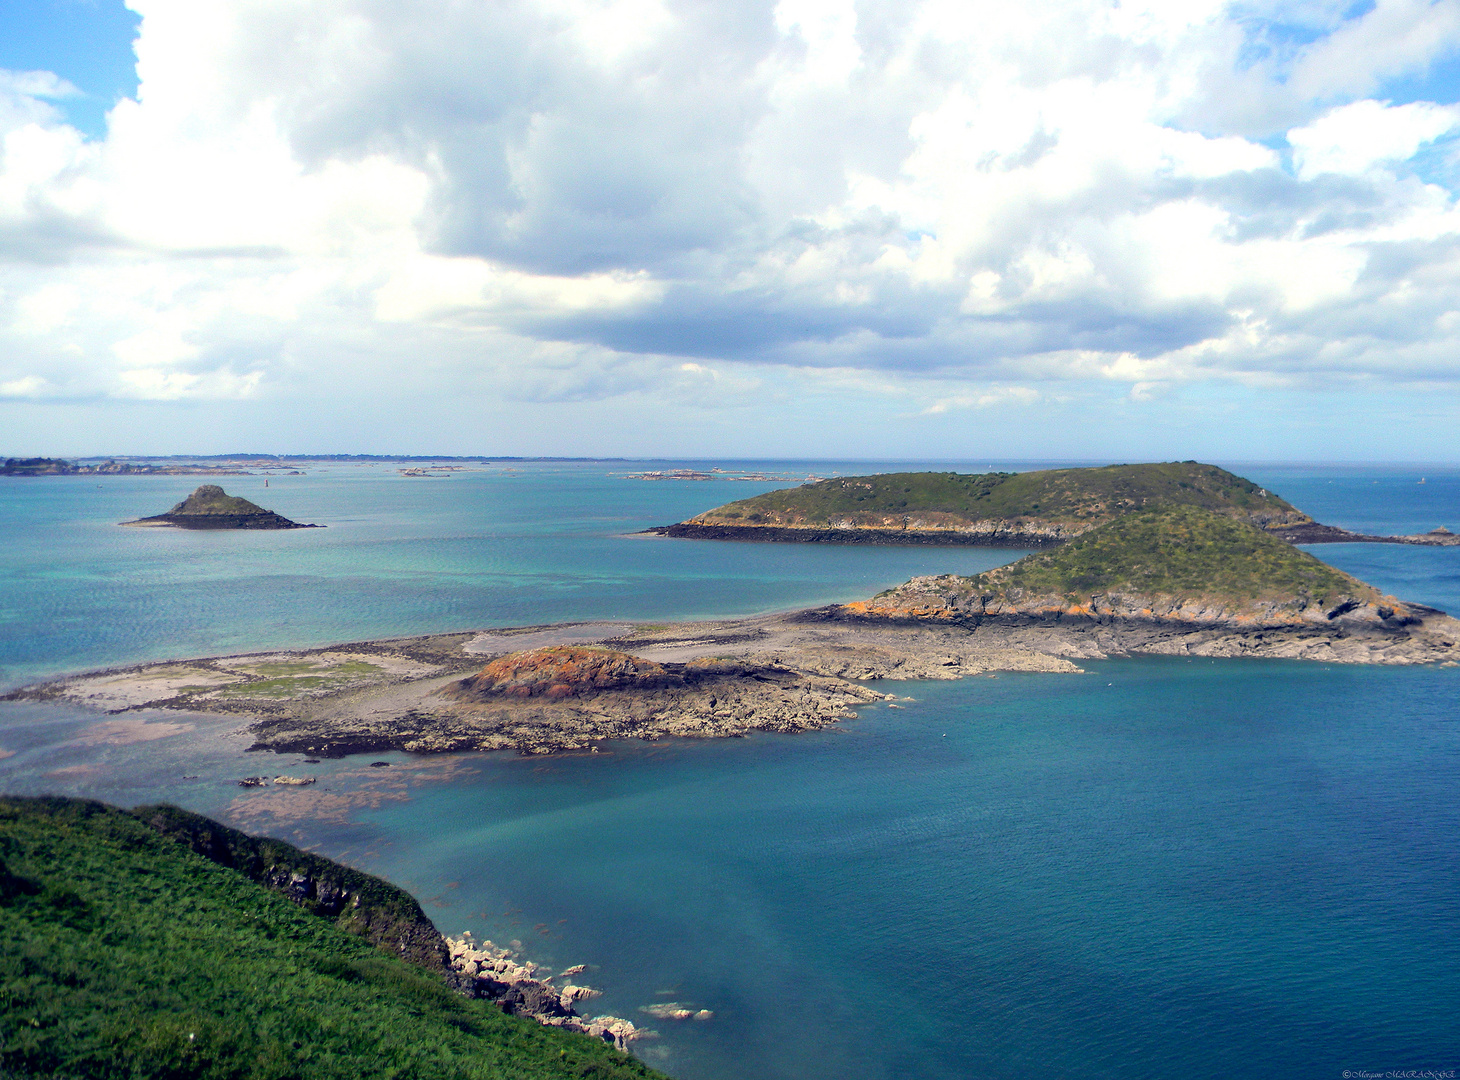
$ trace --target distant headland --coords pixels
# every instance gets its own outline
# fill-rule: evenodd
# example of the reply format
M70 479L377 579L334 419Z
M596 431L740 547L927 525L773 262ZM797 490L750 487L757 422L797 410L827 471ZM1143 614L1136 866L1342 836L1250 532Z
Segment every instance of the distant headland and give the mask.
M32 477L39 476L103 475L216 475L221 476L250 475L247 471L222 465L170 464L139 463L112 459L87 463L45 457L17 458L11 457L0 464L0 476Z
M203 485L165 514L119 523L131 527L172 527L196 530L267 530L319 528L323 525L296 523L243 498L229 495L218 485Z
M1372 536L1325 525L1259 485L1214 465L1188 461L1009 473L964 474L948 472L895 473L824 480L729 503L674 524L645 531L671 537L724 540L894 544L934 544L1045 548L1060 545L1129 512L1172 506L1191 506L1254 525L1290 543L1374 542L1442 546L1460 544L1460 538L1442 527L1429 533L1405 536Z

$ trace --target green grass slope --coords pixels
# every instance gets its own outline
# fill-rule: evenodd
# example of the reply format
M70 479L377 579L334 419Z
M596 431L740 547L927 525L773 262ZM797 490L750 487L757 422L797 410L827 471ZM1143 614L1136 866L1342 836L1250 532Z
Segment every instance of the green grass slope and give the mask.
M1028 556L1012 564L969 579L971 589L1075 598L1110 592L1171 596L1206 596L1237 601L1302 597L1319 606L1348 598L1379 599L1377 590L1248 524L1195 507L1170 507L1134 513L1118 518L1053 551Z
M1197 507L1170 506L1125 514L1049 552L1035 553L1007 566L972 577L949 575L913 579L866 602L845 605L846 612L861 616L946 620L1014 617L1061 618L1066 616L1174 620L1178 622L1278 627L1313 626L1391 630L1419 621L1407 606L1247 522Z
M448 967L445 941L411 894L388 882L272 838L252 836L181 808L163 805L137 807L131 813L157 832L205 857L285 895L309 913L332 921L334 925L416 965L439 971Z
M493 1005L455 995L437 976L388 955L230 868L210 861L124 811L79 800L2 798L0 802L0 1075L57 1078L332 1078L387 1077L534 1080L551 1077L642 1078L660 1075L597 1040L505 1015Z
M904 518L924 518L905 527L956 528L960 523L992 520L1063 525L1068 534L1079 533L1124 513L1157 506L1190 505L1260 524L1296 524L1311 520L1286 501L1219 467L1193 462L1178 462L991 474L900 473L827 480L734 502L689 519L696 524L827 528L903 526Z
M191 495L168 511L168 515L219 515L236 516L266 514L271 512L244 498L228 495L219 485L201 485Z

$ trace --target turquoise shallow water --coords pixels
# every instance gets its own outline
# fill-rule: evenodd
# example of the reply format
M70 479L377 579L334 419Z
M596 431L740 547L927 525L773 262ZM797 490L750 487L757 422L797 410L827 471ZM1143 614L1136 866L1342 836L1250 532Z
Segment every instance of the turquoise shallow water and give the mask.
M241 792L236 776L296 765L244 755L227 722L170 714L118 728L115 719L24 704L0 708L0 784L7 790L81 792L128 805L163 798L295 839L412 887L442 928L516 940L547 964L591 963L598 1006L661 1031L640 1053L684 1080L744 1078L1338 1076L1342 1070L1448 1068L1460 1063L1460 853L1460 672L1163 659L1091 662L1086 673L882 686L914 699L818 734L617 746L611 754L537 761L499 755L322 763L312 790ZM867 594L913 572L986 567L1018 553L703 544L620 539L620 532L682 516L751 487L623 482L618 465L543 466L530 484L482 473L476 502L459 480L411 482L355 470L273 482L268 506L333 528L253 540L103 528L170 498L121 477L102 488L0 489L8 542L2 660L9 676L253 644L290 644L440 628L608 616L665 617L785 607ZM1242 470L1329 522L1381 531L1460 527L1460 477L1400 470L1247 469ZM1403 596L1460 611L1460 551L1339 545L1315 553ZM714 1010L707 1023L653 1022L637 1010L668 999Z
M591 463L522 463L484 468L447 479L403 479L393 467L327 467L299 476L246 477L222 478L225 487L297 521L328 523L322 530L213 533L117 528L115 522L164 511L199 484L197 477L73 477L0 479L0 685L122 662L469 628L600 618L658 619L752 613L862 597L919 572L985 569L1015 556L986 550L687 543L625 535L784 484L737 482L645 482L622 478L643 465ZM777 470L804 476L810 468L854 470L835 463L778 463Z

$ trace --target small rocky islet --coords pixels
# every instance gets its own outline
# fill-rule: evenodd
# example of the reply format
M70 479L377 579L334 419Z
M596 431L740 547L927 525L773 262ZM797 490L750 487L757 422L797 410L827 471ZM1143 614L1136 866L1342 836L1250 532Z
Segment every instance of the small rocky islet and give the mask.
M131 527L171 527L194 530L282 530L326 527L321 525L297 523L241 497L228 495L219 485L206 484L201 486L166 513L119 523Z

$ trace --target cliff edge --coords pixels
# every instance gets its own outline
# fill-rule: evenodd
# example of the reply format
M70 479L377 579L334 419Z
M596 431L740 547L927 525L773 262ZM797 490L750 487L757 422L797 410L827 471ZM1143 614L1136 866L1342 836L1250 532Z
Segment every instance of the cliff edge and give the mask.
M1132 513L1098 527L1055 550L1035 553L1007 566L970 577L947 575L915 578L872 599L832 609L832 617L1079 631L1101 629L1115 632L1115 647L1135 652L1187 651L1194 638L1177 648L1176 638L1195 632L1224 639L1229 655L1253 649L1235 644L1241 638L1250 644L1283 638L1300 650L1320 641L1334 659L1414 663L1460 660L1460 623L1431 607L1397 600L1248 523L1188 505Z
M176 1078L309 1076L312 1080L353 1080L362 1076L563 1078L646 1080L661 1076L610 1045L636 1035L627 1020L580 1018L570 1004L593 993L584 987L556 987L524 966L498 963L486 977L466 970L411 897L388 883L277 841L253 837L173 807L146 807L132 812L77 798L0 798L0 1031L0 1076Z

